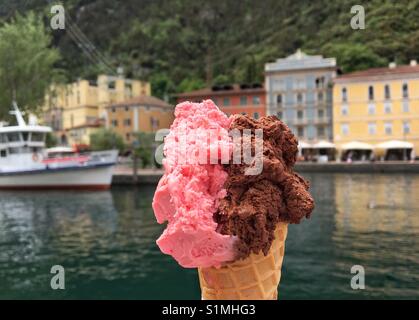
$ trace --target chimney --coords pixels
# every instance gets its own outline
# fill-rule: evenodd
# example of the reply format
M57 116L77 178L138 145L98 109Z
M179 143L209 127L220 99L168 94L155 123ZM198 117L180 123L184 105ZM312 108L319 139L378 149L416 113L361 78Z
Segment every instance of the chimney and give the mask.
M395 69L397 65L396 66L396 62L390 62L389 65L390 70L391 69Z
M410 62L410 66L415 67L413 66L417 66L417 61L415 60L411 60Z

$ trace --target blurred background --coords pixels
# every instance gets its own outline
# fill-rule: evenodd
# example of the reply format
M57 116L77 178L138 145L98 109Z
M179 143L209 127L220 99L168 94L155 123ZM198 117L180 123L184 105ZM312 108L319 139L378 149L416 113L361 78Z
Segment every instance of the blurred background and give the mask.
M155 135L169 128L174 118L174 108L178 102L212 99L227 116L240 113L256 118L274 114L290 127L299 140L297 169L309 182L317 205L312 219L290 228L280 289L280 299L419 299L419 245L419 161L419 1L283 0L244 1L162 0L72 0L64 1L32 0L0 1L0 190L0 241L0 298L51 298L200 299L196 270L181 269L173 259L160 253L155 242L164 227L156 223L151 207L152 196L163 170L154 156L161 142ZM111 184L102 191L39 191L35 182L28 176L17 192L11 164L20 172L36 163L41 171L53 163L76 163L93 159L96 152L110 149L119 151ZM36 144L21 131L7 128L17 124L11 111L14 100L30 124L43 126L45 134ZM66 290L52 290L50 268L58 264L66 269ZM355 290L350 286L352 265L362 265L365 270L365 290ZM82 173L71 175L74 186L82 180ZM39 166L39 157L49 161L45 168Z

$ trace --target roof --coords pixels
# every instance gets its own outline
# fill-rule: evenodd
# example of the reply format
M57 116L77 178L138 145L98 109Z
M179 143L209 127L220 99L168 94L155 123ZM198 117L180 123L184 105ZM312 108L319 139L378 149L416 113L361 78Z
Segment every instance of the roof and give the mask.
M314 69L322 69L327 68L336 69L337 67L336 58L325 58L321 55L309 55L305 53L298 49L295 53L285 58L280 58L273 62L267 63L265 65L265 73L276 72L282 72L303 70Z
M355 81L363 80L367 79L368 80L373 79L379 77L381 80L383 77L390 78L411 74L415 74L419 75L419 65L412 66L410 65L404 65L400 66L397 66L393 68L386 67L378 68L373 68L361 71L351 72L353 73L344 74L338 77L333 81L337 82L341 82L354 80Z
M153 96L142 95L137 97L136 97L120 102L108 105L107 108L114 107L136 106L137 105L144 106L159 107L168 108L172 108L173 106L162 100L158 98Z
M0 133L20 132L40 132L45 133L50 132L53 130L49 127L43 126L31 126L25 125L27 126L9 126L1 127L0 129Z
M45 150L49 153L61 153L70 152L74 152L74 149L70 147L60 146L56 146L58 147L49 148Z
M105 121L101 120L93 123L86 123L74 126L70 128L65 129L65 131L70 131L74 129L91 128L99 128L103 126L104 126L104 122Z
M228 95L243 94L253 94L257 93L264 94L265 90L263 86L257 87L248 86L236 84L226 86L215 86L211 88L205 88L193 91L181 93L174 96L179 98L196 97L222 96Z

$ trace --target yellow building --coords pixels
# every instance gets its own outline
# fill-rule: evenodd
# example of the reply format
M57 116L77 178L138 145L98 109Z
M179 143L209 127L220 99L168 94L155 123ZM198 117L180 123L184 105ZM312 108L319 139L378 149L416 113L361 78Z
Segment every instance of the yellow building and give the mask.
M334 141L338 147L346 142L359 141L374 145L383 142L391 140L399 140L414 143L415 154L419 155L419 67L415 61L411 61L410 65L398 66L390 64L388 68L375 68L343 75L334 80L333 100L333 123Z
M107 127L112 129L123 137L125 142L129 144L133 142L135 138L133 134L139 132L153 133L160 129L169 129L174 119L174 107L164 101L152 96L140 96L122 102L110 104L110 105L106 107L107 115Z
M44 122L53 128L57 135L61 143L73 145L90 143L90 134L95 131L98 127L104 126L106 122L106 113L105 106L110 104L124 101L131 98L151 94L150 84L146 82L119 77L104 75L99 75L96 81L83 80L79 80L73 83L61 86L54 86L51 91L53 93L46 97L46 104L43 109L44 111Z

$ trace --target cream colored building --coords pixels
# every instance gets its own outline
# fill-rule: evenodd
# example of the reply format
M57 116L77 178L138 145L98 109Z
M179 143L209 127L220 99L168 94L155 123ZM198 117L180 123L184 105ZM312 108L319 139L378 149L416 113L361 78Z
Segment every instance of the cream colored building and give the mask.
M98 127L104 126L107 121L105 106L115 103L121 102L139 96L149 96L151 92L150 83L138 80L128 79L118 76L99 75L97 80L93 81L81 79L73 83L60 86L53 86L51 92L46 98L46 102L43 108L43 118L45 123L53 128L61 143L72 145L84 144L88 145L90 142L90 134L94 132Z
M346 142L359 141L374 145L391 140L399 140L414 143L415 154L419 154L419 67L415 61L411 61L410 65L397 66L393 64L385 68L375 68L346 74L335 79L333 94L334 99L333 118L334 140L338 147Z
M164 101L152 96L139 96L125 101L111 104L106 107L107 115L107 127L113 130L122 136L127 144L134 143L135 139L134 133L139 132L154 133L160 129L169 129L174 119L174 107Z

